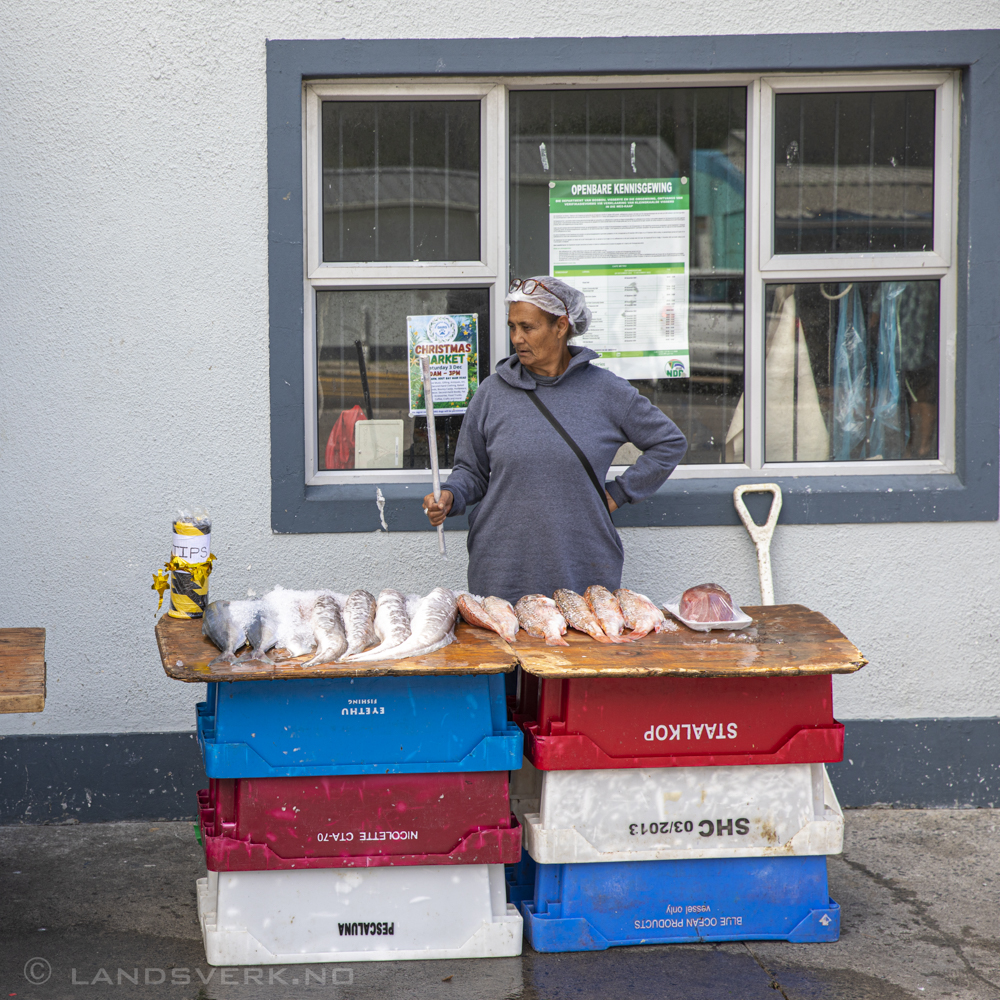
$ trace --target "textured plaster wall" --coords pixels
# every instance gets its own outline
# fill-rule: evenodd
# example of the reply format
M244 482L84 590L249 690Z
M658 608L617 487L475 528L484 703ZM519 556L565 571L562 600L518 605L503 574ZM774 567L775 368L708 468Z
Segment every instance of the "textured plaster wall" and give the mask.
M1000 7L988 0L947 8L932 2L803 4L797 0L691 3L488 3L466 0L409 5L345 0L71 4L21 1L7 6L0 28L0 564L0 626L41 625L48 629L49 702L42 715L0 716L0 734L189 730L202 688L166 680L155 652L150 574L168 553L170 516L179 505L208 505L215 519L215 596L238 596L272 586L394 585L407 589L464 581L464 539L453 535L449 561L441 564L430 534L272 536L269 528L265 108L265 38L503 36L528 34L633 35L1000 27ZM997 625L982 622L1000 565L1000 529L994 524L779 528L774 547L777 597L821 608L842 625L873 662L860 676L836 680L839 715L844 718L1000 715ZM740 528L626 531L626 582L659 597L710 577L730 584L743 602L756 599L754 551Z

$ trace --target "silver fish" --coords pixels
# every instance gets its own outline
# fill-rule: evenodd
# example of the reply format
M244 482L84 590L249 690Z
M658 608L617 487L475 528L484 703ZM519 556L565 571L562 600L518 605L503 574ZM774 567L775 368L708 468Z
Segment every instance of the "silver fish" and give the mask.
M279 586L255 603L255 614L247 629L247 637L252 649L240 657L240 661L253 660L272 665L276 662L265 654L273 648L285 649L293 657L312 652L317 647L311 622L312 611L318 597L327 591L298 591L288 590Z
M376 604L376 611L374 621L374 629L381 643L367 652L373 656L384 652L402 644L411 636L411 625L406 609L406 597L397 590L387 589L380 592Z
M209 666L236 662L235 651L247 641L245 625L240 622L231 610L232 601L217 601L209 604L204 612L202 632L222 651L220 655L210 662Z
M351 656L361 652L379 640L374 628L374 620L377 608L376 600L369 592L360 589L352 592L348 597L343 610L343 617L348 645L343 657Z
M246 634L250 649L239 657L238 663L250 660L274 665L275 661L267 656L268 651L275 647L278 643L277 632L277 622L272 608L263 601L246 630Z
M513 607L507 600L493 596L489 596L482 602L485 610L500 627L500 633L505 640L509 642L516 641L519 623Z
M301 666L306 668L334 661L344 654L348 645L345 627L340 606L333 594L322 594L316 599L311 616L311 623L318 648L316 654Z
M451 591L440 587L433 590L418 602L410 623L411 635L404 642L390 649L384 649L380 652L372 651L350 657L350 662L398 659L429 654L454 641L453 631L457 615L456 595Z

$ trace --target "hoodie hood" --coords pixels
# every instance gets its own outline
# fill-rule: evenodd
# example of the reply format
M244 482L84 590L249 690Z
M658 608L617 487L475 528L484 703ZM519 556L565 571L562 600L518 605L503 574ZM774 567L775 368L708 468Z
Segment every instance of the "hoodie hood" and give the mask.
M495 367L496 373L507 383L516 388L530 390L537 388L537 384L531 372L523 367L516 353L500 360ZM577 345L569 345L571 359L567 368L551 385L557 385L573 373L586 367L591 361L601 357L598 353L588 348Z

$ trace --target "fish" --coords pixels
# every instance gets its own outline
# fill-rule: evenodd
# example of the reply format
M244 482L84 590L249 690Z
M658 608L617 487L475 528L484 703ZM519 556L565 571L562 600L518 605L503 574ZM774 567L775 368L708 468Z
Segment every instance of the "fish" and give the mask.
M618 601L627 627L632 630L629 639L638 639L652 631L658 633L668 627L664 614L650 599L643 595L624 588L614 591L614 596Z
M529 635L544 639L547 645L556 645L569 646L568 642L560 637L567 632L567 623L553 599L541 594L530 594L520 598L514 609L520 625Z
M618 602L614 595L605 587L598 585L589 586L584 595L587 602L606 634L613 639L620 638L625 627L625 620ZM627 642L631 637L626 637Z
M360 589L352 592L347 598L343 611L343 616L348 644L346 652L341 656L344 658L360 653L377 642L378 638L374 628L374 620L377 609L376 599L367 591Z
M410 623L411 635L402 643L390 649L374 650L350 656L349 661L353 663L395 659L429 654L454 641L453 631L458 612L455 592L439 587L434 589L417 603Z
M623 639L613 639L606 635L591 608L580 594L568 589L557 589L553 595L556 604L566 620L568 625L578 631L588 634L596 641L605 643L627 641Z
M513 607L509 602L501 598L493 596L487 596L482 603L485 610L500 628L500 633L507 642L512 642L516 641L519 623Z
M397 590L387 589L380 592L376 602L376 611L373 623L374 629L381 643L369 651L370 654L379 654L379 659L382 653L400 645L408 639L411 633L410 619L406 609L406 597Z
M502 635L499 623L486 611L482 603L483 599L465 592L458 594L457 601L458 610L464 620L471 625L486 629Z
M220 664L236 662L235 651L247 642L246 627L252 617L253 609L247 609L247 613L241 613L243 606L257 603L245 601L236 602L225 600L210 603L204 611L202 628L203 634L207 637L221 650L221 654L209 663L210 667Z
M317 652L311 659L302 664L303 669L334 661L344 654L348 645L345 626L339 602L333 594L322 594L315 600L310 618L310 622L317 647Z
M250 660L274 665L275 661L266 654L277 645L277 621L273 610L265 601L261 601L257 610L246 630L246 634L250 649L239 657L238 662L244 662Z
M732 621L738 618L732 597L719 584L707 583L686 590L679 601L679 618L697 622L721 622Z

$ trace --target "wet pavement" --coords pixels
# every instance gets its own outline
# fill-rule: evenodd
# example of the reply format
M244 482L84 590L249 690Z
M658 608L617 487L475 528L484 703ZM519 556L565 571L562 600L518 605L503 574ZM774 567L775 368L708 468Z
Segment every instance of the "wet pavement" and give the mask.
M837 943L808 945L773 942L617 948L595 953L539 954L526 945L520 958L456 961L357 963L253 970L213 968L206 963L196 917L195 880L205 872L191 823L141 823L0 827L0 998L138 997L184 1000L295 1000L318 995L346 1000L618 1000L709 1000L783 997L787 1000L894 1000L911 997L998 1000L1000 992L1000 810L848 810L844 854L828 860L830 894L842 907L842 936Z

